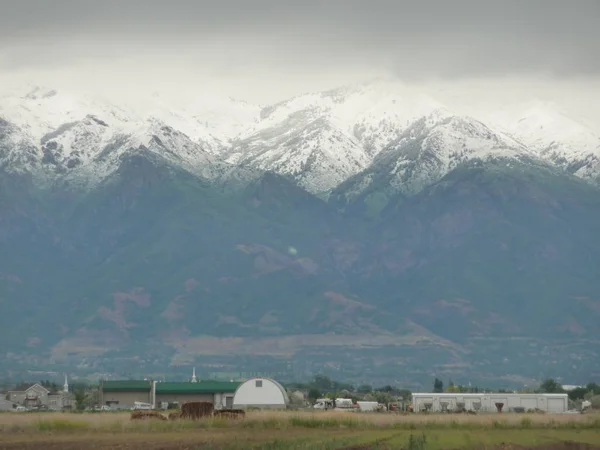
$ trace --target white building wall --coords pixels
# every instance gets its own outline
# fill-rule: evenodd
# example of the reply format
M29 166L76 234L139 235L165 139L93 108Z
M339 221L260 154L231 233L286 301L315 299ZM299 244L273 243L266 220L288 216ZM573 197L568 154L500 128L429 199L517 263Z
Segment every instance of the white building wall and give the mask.
M215 398L214 405L215 409L233 409L233 403L234 393L216 393Z
M289 402L288 396L284 389L280 384L273 380L265 378L255 378L247 381L238 387L233 399L233 408L258 407L285 408Z
M415 412L424 411L427 403L432 404L430 412L439 412L443 411L443 403L447 403L448 410L455 410L457 403L464 403L467 410L477 411L477 404L480 405L479 412L497 413L496 403L503 403L502 412L509 412L514 411L514 408L524 408L525 410L536 409L552 413L560 413L568 411L568 398L567 394L511 394L513 393L495 394L435 393L421 393L417 394L413 394L413 408Z

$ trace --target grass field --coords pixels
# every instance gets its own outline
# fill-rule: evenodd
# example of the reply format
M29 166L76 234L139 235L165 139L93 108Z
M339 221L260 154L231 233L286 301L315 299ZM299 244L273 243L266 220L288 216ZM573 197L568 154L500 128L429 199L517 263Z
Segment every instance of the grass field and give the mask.
M141 448L149 450L202 449L375 449L439 450L482 449L540 449L567 450L600 449L600 414L574 415L526 415L522 414L486 415L407 415L331 412L249 412L243 420L232 420L209 418L198 421L131 421L128 413L0 413L0 449L134 449Z

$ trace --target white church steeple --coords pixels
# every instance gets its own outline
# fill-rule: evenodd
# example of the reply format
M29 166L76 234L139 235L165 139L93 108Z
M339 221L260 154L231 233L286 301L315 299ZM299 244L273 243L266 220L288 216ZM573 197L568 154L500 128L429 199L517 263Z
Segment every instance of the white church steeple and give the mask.
M65 375L65 379L63 388L63 392L67 393L68 391L69 393L69 387L66 373Z
M195 366L193 369L192 379L191 380L192 383L196 383L197 381L195 369Z

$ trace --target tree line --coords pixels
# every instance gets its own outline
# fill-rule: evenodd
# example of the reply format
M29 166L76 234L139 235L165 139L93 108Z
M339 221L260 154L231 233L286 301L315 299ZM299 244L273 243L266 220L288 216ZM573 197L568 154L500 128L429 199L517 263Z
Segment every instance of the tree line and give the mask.
M350 383L336 381L325 375L315 375L312 380L306 383L287 383L285 388L302 390L308 392L308 399L313 401L319 398L325 398L348 397L354 400L368 398L383 403L387 403L398 400L410 401L412 391L396 387L390 385L375 387L368 384L355 385ZM600 395L600 385L592 382L572 390L566 391L560 383L553 379L545 379L537 388L531 387L516 390L522 393L567 393L570 400L574 401L589 400ZM433 380L432 392L437 393L514 393L515 389L491 389L486 387L456 384L450 379L447 384L437 377Z
M568 391L564 389L562 385L554 379L550 378L541 382L538 388L523 388L518 390L518 392L527 393L567 393L568 397L573 401L580 400L588 400L595 396L600 395L600 385L594 382L591 382L583 386L578 387ZM514 392L514 390L504 389L493 390L476 386L471 386L455 385L451 379L445 388L443 381L436 377L433 383L433 392L438 393L448 392L469 393L483 393L487 392L492 393L505 393Z
M376 401L380 403L389 403L401 400L406 401L410 400L411 395L411 391L387 385L378 387L374 387L368 384L355 385L350 383L336 381L324 375L315 375L312 380L306 383L287 383L285 387L294 391L294 389L307 391L308 400L312 402L319 398L329 398L333 399L341 397L350 398L354 401L361 400L369 400Z

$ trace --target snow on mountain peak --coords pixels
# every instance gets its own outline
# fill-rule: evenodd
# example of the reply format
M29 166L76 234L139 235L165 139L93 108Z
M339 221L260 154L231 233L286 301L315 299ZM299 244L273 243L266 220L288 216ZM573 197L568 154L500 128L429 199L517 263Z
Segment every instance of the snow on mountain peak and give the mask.
M57 176L69 172L80 173L83 177L101 178L112 171L118 164L118 156L129 149L144 147L150 151L165 152L167 158L197 173L208 176L212 171L206 164L217 164L216 158L208 157L209 153L217 154L230 145L228 141L258 117L260 107L212 95L200 98L174 99L157 93L146 97L125 96L117 102L98 95L77 93L38 86L25 85L5 90L0 94L0 116L14 126L10 138L29 142L33 148L38 147L39 163Z
M313 191L328 191L344 180L367 167L371 160L379 151L396 138L413 122L420 117L444 110L444 105L425 95L411 90L400 84L384 81L378 81L373 83L357 84L323 92L307 93L262 109L259 121L242 133L227 155L230 163L258 164L262 168L269 168L295 177L306 188Z
M273 171L293 177L310 192L328 192L343 182L366 170L383 170L398 183L419 184L439 177L463 161L474 158L531 156L542 158L583 178L600 178L600 139L585 126L562 113L559 105L537 101L477 111L473 118L457 114L458 108L443 104L430 96L394 80L379 79L321 92L308 93L265 107L237 100L215 93L198 94L154 92L148 95L123 93L112 97L28 84L14 88L0 87L0 116L7 124L2 129L3 160L15 166L33 162L58 176L67 172L72 176L101 177L115 169L125 151L141 148L158 153L173 163L206 177L233 165L260 171ZM19 159L16 148L21 148L27 156Z
M492 123L498 124L501 128L551 162L570 171L576 175L586 178L595 178L600 177L600 137L582 124L566 116L555 103L544 101L533 101L519 104L507 106L487 115L487 119Z
M426 186L438 181L455 168L472 160L506 159L511 160L529 159L537 157L524 146L507 135L491 129L481 122L468 116L458 116L443 108L414 122L395 140L377 154L369 167L346 181L334 195L340 201L340 194L346 203L361 196L367 196L375 189L380 193L394 194L400 192L410 195L418 192Z

